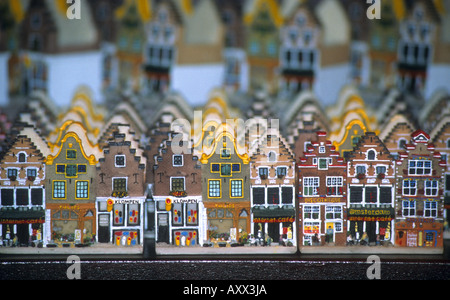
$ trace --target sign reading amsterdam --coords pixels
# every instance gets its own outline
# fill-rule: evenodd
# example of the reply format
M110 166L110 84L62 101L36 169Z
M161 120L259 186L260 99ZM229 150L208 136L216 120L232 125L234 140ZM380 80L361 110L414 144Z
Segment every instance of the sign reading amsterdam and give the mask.
M350 208L348 211L348 220L353 221L390 221L394 218L395 214L393 208L357 208L359 209Z

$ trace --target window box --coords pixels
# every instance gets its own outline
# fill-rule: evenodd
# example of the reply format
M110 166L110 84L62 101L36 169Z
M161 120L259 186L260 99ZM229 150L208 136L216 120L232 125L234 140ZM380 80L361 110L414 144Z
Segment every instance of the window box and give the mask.
M385 173L379 173L377 176L378 179L384 179L385 177Z
M16 176L12 175L7 177L12 181L16 181Z
M170 196L179 197L185 197L187 196L187 192L185 191L170 191L169 194Z
M28 176L28 180L31 181L35 181L36 177L34 176Z
M113 191L111 196L113 197L120 198L127 197L128 195L127 191Z
M365 174L363 173L358 173L356 177L357 177L357 179L361 180L365 179Z

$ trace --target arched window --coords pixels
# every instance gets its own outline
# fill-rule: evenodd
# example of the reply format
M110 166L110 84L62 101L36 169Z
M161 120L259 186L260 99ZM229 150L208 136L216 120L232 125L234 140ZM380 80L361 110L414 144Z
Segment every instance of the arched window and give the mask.
M269 151L268 157L268 161L271 162L275 162L276 160L276 153L272 151L270 153Z
M373 150L369 150L367 155L367 159L370 160L374 160L375 158L375 151Z
M406 144L406 140L404 139L400 139L398 143L398 147L401 149L404 149Z
M18 162L26 162L26 155L24 153L20 153L18 156Z

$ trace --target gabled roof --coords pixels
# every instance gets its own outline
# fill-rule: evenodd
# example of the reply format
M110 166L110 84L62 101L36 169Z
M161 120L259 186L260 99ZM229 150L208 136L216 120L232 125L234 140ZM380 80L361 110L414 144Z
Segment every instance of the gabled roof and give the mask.
M280 8L276 0L248 0L246 4L245 14L244 19L245 24L249 25L253 23L263 6L266 5L268 9L270 15L276 27L280 27L283 23L283 17L281 13Z
M412 140L416 143L427 143L430 141L430 137L427 133L420 129L418 130L417 130L411 134Z

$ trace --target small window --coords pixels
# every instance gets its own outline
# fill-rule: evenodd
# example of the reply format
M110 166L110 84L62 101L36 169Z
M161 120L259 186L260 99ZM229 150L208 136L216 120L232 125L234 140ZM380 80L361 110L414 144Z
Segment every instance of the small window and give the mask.
M377 174L385 174L386 172L386 167L384 166L377 166L376 169Z
M66 188L66 182L64 181L53 181L53 198L65 198Z
M89 196L88 181L77 181L76 184L76 198L86 199L90 197Z
M325 158L321 158L320 160L319 158L319 164L318 168L321 169L327 169L328 165L327 167L327 161L329 161Z
M264 168L266 167L262 168L259 168L259 175L262 179L266 179L268 175L268 168Z
M183 166L183 156L181 155L174 155L173 158L173 166Z
M278 167L277 170L277 176L280 178L284 177L285 175L286 177L287 172L287 168L285 167Z
M438 194L438 181L436 180L426 180L425 183L425 196L437 196Z
M209 193L208 194L210 198L219 198L220 196L220 180L209 180L208 185L208 189Z
M356 169L356 173L359 174L364 174L366 173L366 169L365 166L357 166Z
M65 165L56 165L56 172L59 173L65 173Z
M402 203L403 216L415 216L416 212L416 202L414 201L403 200Z
M70 177L74 177L77 176L77 165L67 165L66 168L66 176Z
M231 164L222 164L221 167L221 176L231 176Z
M37 169L35 168L30 168L28 169L27 170L27 177L29 178L34 177L34 179L37 175Z
M18 162L26 162L26 155L24 153L20 153L18 156Z
M113 181L113 190L115 191L126 192L127 190L127 182L126 178L114 178Z
M306 196L313 196L318 195L319 183L319 177L304 177L303 180L303 195Z
M115 158L115 166L118 167L124 167L126 166L126 162L125 155L116 155Z
M211 172L219 172L220 170L220 164L211 164Z
M275 162L277 160L276 153L272 151L270 153L269 151L268 157L268 161L271 162Z
M367 155L367 159L370 160L374 160L376 156L375 151L373 150L369 150Z
M241 165L239 164L232 164L232 172L240 172L241 170Z
M77 158L77 154L76 150L67 150L66 153L66 159L75 159Z
M242 180L231 180L231 184L230 182L231 188L231 197L243 197L243 187Z
M226 148L223 148L221 151L221 158L224 159L230 159L231 157L231 153L230 149Z
M402 191L403 195L411 196L415 196L416 194L417 187L416 180L403 180L403 186Z
M325 146L319 146L319 153L325 153Z
M13 179L17 178L18 170L14 168L8 168L7 170L7 174L8 178L15 178Z
M87 171L87 166L85 164L81 164L79 165L78 166L78 173L86 173Z
M180 177L178 178L171 178L171 190L174 191L185 191L185 178Z

